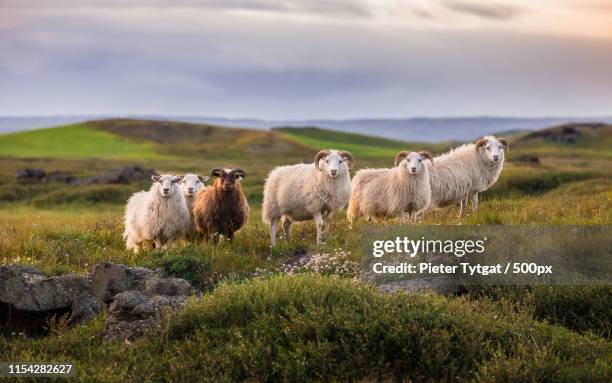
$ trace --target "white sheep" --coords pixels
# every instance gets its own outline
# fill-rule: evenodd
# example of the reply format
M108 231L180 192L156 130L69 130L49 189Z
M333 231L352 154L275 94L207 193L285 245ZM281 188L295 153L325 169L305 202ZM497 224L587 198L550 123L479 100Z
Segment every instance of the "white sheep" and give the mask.
M188 173L183 175L183 177L180 183L180 188L183 193L191 219L190 229L187 235L188 238L194 239L196 232L193 213L193 207L195 199L196 194L205 187L205 182L211 178L208 176L203 176L195 174Z
M354 165L354 158L349 152L334 150L322 150L315 155L314 163L283 166L278 167L271 171L265 183L262 211L262 220L270 225L271 246L275 246L278 223L283 218L283 226L286 238L290 240L290 229L293 221L301 221L313 219L316 225L317 234L316 239L318 245L322 243L324 238L328 234L333 213L338 211L345 207L351 198L351 182L349 170Z
M492 136L486 136L473 143L463 145L435 158L435 167L431 166L430 174L432 194L431 209L453 205L461 202L460 216L463 217L467 207L468 199L471 199L473 212L477 212L478 204L478 193L486 190L496 182L503 168L504 160L504 150L509 145L505 139Z
M191 220L191 214L188 209L185 199L178 184L183 177L170 175L155 175L151 177L153 183L149 191L141 191L132 195L127 203L124 216L125 222L124 239L126 243L126 248L137 253L145 242L153 242L155 248L165 248L175 241L183 237L189 231Z
M408 211L409 221L415 222L417 213L424 211L429 205L431 201L431 191L428 167L425 160L433 161L431 154L425 151L417 152L402 151L395 156L395 167L390 169L363 169L358 171L352 181L352 196L347 211L347 216L351 222L363 215L369 220L373 218L389 218L396 217L403 221L405 212Z

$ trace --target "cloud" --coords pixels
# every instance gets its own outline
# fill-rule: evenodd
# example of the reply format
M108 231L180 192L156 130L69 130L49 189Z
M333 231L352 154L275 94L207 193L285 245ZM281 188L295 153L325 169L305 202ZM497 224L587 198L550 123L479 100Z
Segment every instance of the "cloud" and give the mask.
M473 1L451 0L447 0L442 3L443 6L448 9L455 12L467 14L481 18L499 20L507 20L512 19L521 14L525 13L528 10L514 5L509 5L492 1L489 1L485 3Z
M18 0L5 0L0 3L0 9L26 9L30 10L45 9L50 10L73 9L101 9L105 10L120 9L131 9L139 7L152 8L170 8L174 9L187 8L205 10L218 10L260 12L269 12L295 14L305 14L335 17L371 17L370 8L360 0L337 0L333 1L319 0L134 0L130 1L120 0L30 0L26 1Z

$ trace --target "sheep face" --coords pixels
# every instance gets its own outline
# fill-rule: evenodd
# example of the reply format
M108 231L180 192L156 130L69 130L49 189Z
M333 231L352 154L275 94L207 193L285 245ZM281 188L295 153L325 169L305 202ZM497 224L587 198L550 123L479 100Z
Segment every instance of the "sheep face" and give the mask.
M207 176L202 176L194 174L185 174L180 182L180 186L183 192L186 197L194 197L196 193L204 187L204 182L210 178Z
M166 175L155 175L151 177L152 182L159 183L157 190L163 198L170 198L179 190L178 183L182 180L182 176Z
M332 178L334 178L348 174L354 162L353 156L349 152L334 150L329 151L327 150L323 150L318 153L315 158L315 165L318 170Z
M426 169L426 165L425 160L430 160L433 165L433 157L428 151L414 152L402 151L396 155L395 162L396 166L403 167L406 172L413 175L422 174Z
M211 176L218 178L215 182L215 186L220 188L224 191L229 192L240 186L240 182L245 178L245 174L244 170L240 169L228 169L218 168L211 171Z
M476 142L476 149L483 158L488 161L492 163L497 163L501 162L504 158L504 150L507 145L506 140L502 138L498 139L492 136L488 136L481 139Z
M419 154L415 152L411 152L405 160L399 164L404 167L408 173L415 175L420 174L424 171L425 165L423 161L423 157Z

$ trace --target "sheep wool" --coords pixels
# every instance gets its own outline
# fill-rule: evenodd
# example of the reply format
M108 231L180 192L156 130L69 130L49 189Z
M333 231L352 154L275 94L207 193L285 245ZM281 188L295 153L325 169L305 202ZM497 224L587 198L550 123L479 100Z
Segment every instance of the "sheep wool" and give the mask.
M189 229L191 218L184 197L177 184L182 178L171 175L164 175L160 176L152 176L153 183L149 191L141 191L134 194L127 202L124 218L125 223L124 238L127 250L133 250L136 254L145 242L153 242L155 248L165 248L173 242L183 237Z
M278 222L283 218L283 226L287 240L290 240L290 229L293 221L314 220L317 228L317 244L321 244L324 236L328 234L333 214L346 206L351 196L351 182L349 170L354 163L354 158L349 152L334 150L322 150L315 156L314 163L308 164L298 164L278 167L272 170L265 183L262 210L262 220L270 226L271 245L275 247Z

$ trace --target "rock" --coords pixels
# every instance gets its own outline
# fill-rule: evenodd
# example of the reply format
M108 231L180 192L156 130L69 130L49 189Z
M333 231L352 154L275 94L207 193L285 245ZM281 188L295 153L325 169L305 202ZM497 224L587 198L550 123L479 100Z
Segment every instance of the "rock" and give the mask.
M539 164L540 160L538 156L534 155L525 154L514 158L511 161L515 162L519 162L533 164Z
M80 276L69 274L59 276L47 277L34 268L17 265L0 267L0 307L9 314L0 313L0 318L7 318L10 326L11 310L21 313L24 318L29 313L34 313L43 319L59 313L68 314L68 323L73 324L86 322L99 313L110 302L111 313L108 338L116 339L123 333L121 329L132 329L130 338L134 337L145 321L150 324L159 319L159 313L166 309L179 307L185 302L188 296L200 294L196 289L183 279L166 277L160 270L152 270L140 267L130 267L106 262L96 265L90 275ZM124 321L136 322L132 324L120 323Z
M103 335L104 341L131 341L140 337L157 327L164 314L170 311L183 307L189 297L184 295L172 296L164 296L147 294L136 290L130 290L116 295L109 307L109 314Z
M37 169L28 168L24 169L16 171L16 177L19 181L30 182L38 182L42 180L46 176L46 172L41 169Z
M148 179L153 175L158 175L153 169L146 169L140 166L127 166L119 169L112 170L92 177L88 179L81 180L78 184L127 184L135 181L139 181Z
M77 179L73 176L68 173L63 172L59 171L52 171L45 176L44 180L48 182L56 182L68 184L73 184Z

